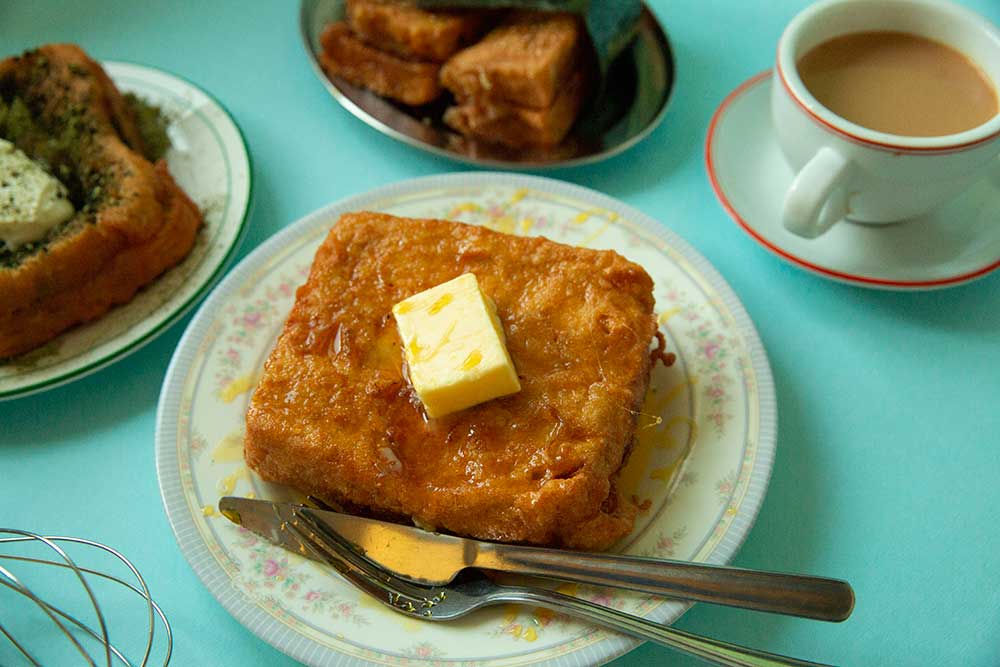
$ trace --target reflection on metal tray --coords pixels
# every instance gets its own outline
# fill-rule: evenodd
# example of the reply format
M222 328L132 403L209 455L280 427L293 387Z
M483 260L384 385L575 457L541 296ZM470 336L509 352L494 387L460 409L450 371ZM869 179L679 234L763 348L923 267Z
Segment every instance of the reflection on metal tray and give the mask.
M447 96L431 105L411 107L388 100L336 77L327 77L318 63L319 35L325 25L344 17L344 0L301 0L300 27L306 51L317 75L329 91L346 109L372 127L387 135L417 148L472 164L507 168L560 167L595 162L623 152L650 134L664 116L674 85L674 59L667 36L651 11L645 7L633 42L610 66L604 90L599 99L590 102L564 141L557 146L516 149L477 141L457 133L443 124L441 117L450 102Z

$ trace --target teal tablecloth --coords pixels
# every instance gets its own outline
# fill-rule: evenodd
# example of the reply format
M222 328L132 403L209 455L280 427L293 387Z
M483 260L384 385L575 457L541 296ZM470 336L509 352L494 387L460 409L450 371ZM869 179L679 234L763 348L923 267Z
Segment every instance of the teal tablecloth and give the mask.
M781 29L806 1L654 0L650 3L673 37L679 77L672 107L663 125L638 147L601 165L558 171L551 175L600 190L648 213L691 242L719 269L742 299L759 330L774 369L780 418L778 453L771 486L757 523L735 561L740 566L819 573L849 579L857 589L857 608L849 622L831 625L699 605L677 622L679 628L802 657L848 665L1000 665L1000 275L946 291L910 294L866 291L825 281L782 263L745 237L714 198L702 164L705 133L711 114L731 88L770 65ZM0 4L0 51L4 56L47 41L76 41L97 57L151 64L187 77L222 100L241 124L253 153L256 201L241 256L278 230L325 203L396 180L463 169L456 163L423 154L374 132L340 108L317 81L303 53L294 1L58 2L7 0ZM52 391L0 405L0 525L91 537L119 547L143 570L175 630L175 665L293 665L242 627L207 593L181 556L161 506L152 458L155 405L163 375L187 317L141 351L86 379ZM696 663L648 644L613 663L620 666ZM1000 5L993 0L968 0L966 4L1000 23ZM0 637L0 665L20 664ZM17 611L0 605L0 624Z

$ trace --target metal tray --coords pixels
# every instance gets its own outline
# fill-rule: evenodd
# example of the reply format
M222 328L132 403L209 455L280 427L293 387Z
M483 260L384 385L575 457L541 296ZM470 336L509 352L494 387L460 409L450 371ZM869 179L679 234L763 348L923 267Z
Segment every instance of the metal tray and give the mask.
M319 34L327 23L344 19L344 0L302 0L300 11L300 29L306 52L319 79L343 107L376 130L414 147L470 164L511 169L563 167L597 162L622 152L639 142L653 131L665 114L675 81L675 63L667 35L653 13L645 7L633 42L610 66L604 90L599 99L591 100L564 141L555 147L518 149L476 141L451 130L440 119L448 104L447 98L426 106L412 107L386 99L337 77L328 77L320 66L316 55L319 50Z

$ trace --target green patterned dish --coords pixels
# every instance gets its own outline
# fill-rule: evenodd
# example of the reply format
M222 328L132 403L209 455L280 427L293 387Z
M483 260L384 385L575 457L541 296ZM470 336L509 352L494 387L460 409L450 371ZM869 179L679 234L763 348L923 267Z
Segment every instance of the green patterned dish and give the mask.
M515 607L480 611L455 624L427 624L389 611L322 567L266 543L220 516L216 508L220 496L232 494L282 500L296 499L292 491L262 482L242 462L244 415L251 390L322 239L342 212L369 209L410 216L454 219L514 234L536 234L573 245L613 249L644 266L654 279L659 322L678 363L655 370L638 432L639 439L619 486L644 507L632 534L617 547L627 553L725 564L732 558L753 524L766 490L774 456L776 427L774 390L766 356L752 323L732 291L705 259L660 224L613 199L579 187L547 179L496 173L444 175L402 182L328 206L288 227L251 253L214 291L192 322L177 349L162 388L157 418L156 455L161 494L181 550L205 585L234 616L264 640L308 665L354 664L489 667L544 664L598 665L635 647L636 641L537 609ZM619 591L578 587L575 594L668 624L680 616L686 605Z

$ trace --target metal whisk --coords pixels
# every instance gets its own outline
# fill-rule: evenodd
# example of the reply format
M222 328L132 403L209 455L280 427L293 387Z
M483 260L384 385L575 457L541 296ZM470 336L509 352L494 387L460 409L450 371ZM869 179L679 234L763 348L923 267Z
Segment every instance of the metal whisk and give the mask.
M5 638L30 665L37 666L50 663L51 658L42 657L42 650L50 653L54 647L49 638L54 636L69 643L60 648L81 655L85 664L95 667L102 665L148 666L156 643L163 655L162 665L169 665L172 649L172 635L168 619L152 598L145 581L135 566L119 552L101 543L76 537L46 536L22 530L0 528L0 595L6 589L24 604L0 604L0 648ZM127 660L121 641L117 646L111 641L106 612L102 610L94 585L101 580L120 585L112 591L129 591L139 597L148 617L145 647L140 663ZM130 571L136 584L109 573L109 568L95 569L78 565L61 545L72 546L77 559L99 557L109 561L112 556ZM59 604L43 598L39 586L28 586L27 580L33 571L36 575L42 572L46 578L45 589L58 584ZM73 589L83 601L82 611L68 607ZM163 640L156 642L157 617L164 630ZM14 562L19 563L21 570L14 574ZM96 617L96 625L88 625L82 618L92 623Z

